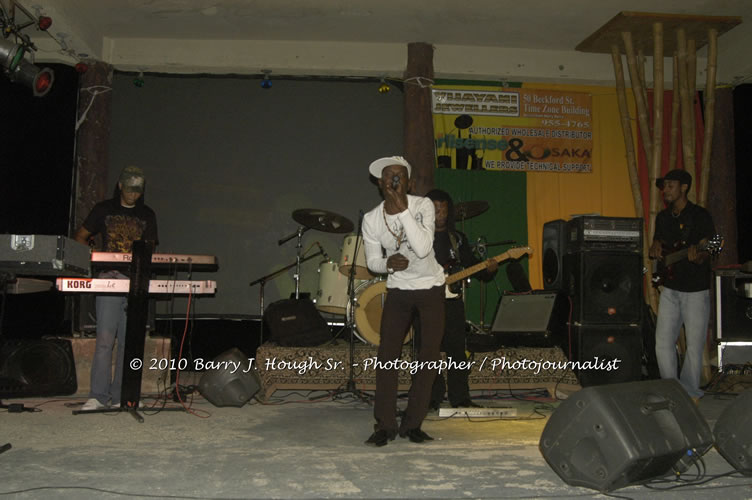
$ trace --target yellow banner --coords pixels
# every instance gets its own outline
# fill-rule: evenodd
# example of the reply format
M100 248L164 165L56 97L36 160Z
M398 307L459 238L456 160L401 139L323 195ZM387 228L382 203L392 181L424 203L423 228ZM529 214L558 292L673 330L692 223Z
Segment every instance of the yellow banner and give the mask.
M514 88L501 91L482 87L448 88L435 86L432 93L432 103L438 167L468 170L581 172L592 172L592 98L590 94L549 90Z

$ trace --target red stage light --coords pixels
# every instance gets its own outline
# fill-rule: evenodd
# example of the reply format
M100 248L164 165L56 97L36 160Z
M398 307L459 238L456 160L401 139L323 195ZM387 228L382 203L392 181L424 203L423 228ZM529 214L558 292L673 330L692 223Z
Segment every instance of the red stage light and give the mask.
M80 62L75 65L75 69L78 73L82 74L88 71L88 66L86 63Z
M51 26L52 24L52 20L50 17L46 16L40 16L38 20L38 26L40 30L44 31L48 30Z
M42 96L46 94L50 89L52 85L53 81L53 75L50 70L46 69L39 72L37 76L34 80L34 94L37 96Z

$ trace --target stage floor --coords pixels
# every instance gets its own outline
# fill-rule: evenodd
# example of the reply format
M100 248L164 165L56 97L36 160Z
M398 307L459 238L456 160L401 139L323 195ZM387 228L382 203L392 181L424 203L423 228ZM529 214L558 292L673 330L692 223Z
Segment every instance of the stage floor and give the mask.
M345 396L334 398L328 393L277 390L265 404L255 401L240 408L216 408L199 397L193 400L192 413L144 411L146 421L139 423L127 413L71 415L86 398L33 399L3 401L36 408L36 412L0 413L0 445L9 442L13 448L0 455L2 478L0 494L15 492L11 498L39 498L86 499L138 497L208 498L588 498L598 496L596 491L566 485L546 463L537 448L545 423L558 404L543 391L473 391L474 400L487 406L516 408L517 419L439 418L437 412L430 412L422 428L436 439L419 445L399 438L379 450L363 444L373 428L372 408L368 403ZM614 491L620 497L678 499L720 497L731 499L750 498L751 477L724 477L700 486L689 486L659 493L640 485ZM726 397L706 396L699 408L712 427L730 400ZM704 456L708 476L724 473L733 469L714 449ZM195 373L180 376L181 384L196 383ZM144 398L148 406L155 400Z

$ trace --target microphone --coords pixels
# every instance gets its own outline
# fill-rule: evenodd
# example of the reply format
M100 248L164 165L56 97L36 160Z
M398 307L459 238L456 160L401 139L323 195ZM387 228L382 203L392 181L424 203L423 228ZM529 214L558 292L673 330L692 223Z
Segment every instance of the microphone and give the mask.
M392 189L397 190L399 186L400 182L400 176L398 175L394 175L392 181Z
M323 248L321 244L317 241L316 244L321 252L325 260L329 261L329 257L328 255Z

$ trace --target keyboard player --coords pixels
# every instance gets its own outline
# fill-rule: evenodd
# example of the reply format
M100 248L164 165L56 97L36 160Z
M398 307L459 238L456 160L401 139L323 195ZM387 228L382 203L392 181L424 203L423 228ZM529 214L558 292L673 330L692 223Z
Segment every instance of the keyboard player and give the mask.
M112 198L96 204L74 236L75 240L87 245L96 234L101 235L103 252L131 253L133 241L141 239L151 241L156 245L158 241L156 213L144 203L145 176L141 167L127 166L122 170ZM119 406L121 391L127 318L126 314L127 296L105 294L96 296L97 325L96 330L96 343L91 372L91 396L81 409L92 410ZM98 274L98 278L129 279L121 270L104 270ZM112 357L117 339L116 370L112 374Z

